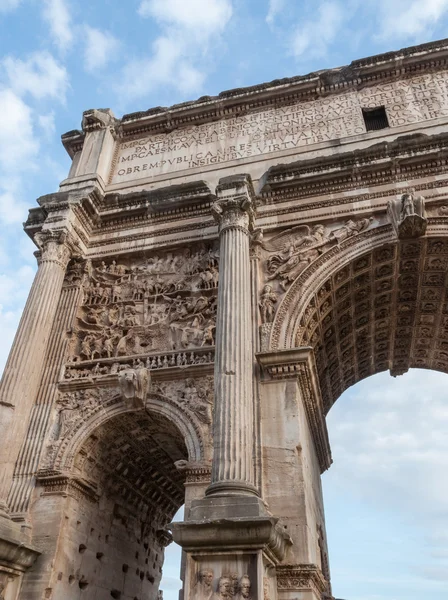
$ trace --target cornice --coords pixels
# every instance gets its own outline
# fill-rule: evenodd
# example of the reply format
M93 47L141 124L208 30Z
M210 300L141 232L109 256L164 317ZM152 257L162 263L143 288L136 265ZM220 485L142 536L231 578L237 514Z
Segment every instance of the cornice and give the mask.
M85 138L85 133L79 130L71 130L61 136L61 140L64 147L69 155L72 160L76 153L82 150Z
M350 89L355 89L398 78L402 79L420 72L427 72L446 68L448 56L448 40L442 40L353 61L350 65L337 68L310 73L306 75L282 79L253 86L223 91L217 96L204 96L196 100L167 107L158 107L147 110L123 115L117 132L121 138L154 133L165 133L186 125L195 125L225 118L237 116L250 110L288 104L294 102L314 99L324 95L334 94Z
M443 133L432 136L418 134L402 136L391 142L381 142L366 148L345 153L296 162L288 165L282 164L270 168L266 175L265 181L260 193L263 204L274 204L298 198L345 191L375 185L385 184L444 173L448 170L448 134Z

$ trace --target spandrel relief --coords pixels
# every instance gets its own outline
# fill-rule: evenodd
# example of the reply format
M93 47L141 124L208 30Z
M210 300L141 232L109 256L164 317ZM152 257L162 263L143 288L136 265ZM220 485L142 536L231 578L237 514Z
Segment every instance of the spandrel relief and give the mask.
M184 380L166 383L162 382L152 385L151 394L178 404L180 407L193 413L202 424L209 425L212 421L213 399L213 376L198 378L188 378Z
M83 288L83 301L78 313L68 362L73 363L148 354L171 350L185 350L214 346L217 303L218 267L218 256L215 246L200 245L192 249L187 248L182 253L166 252L147 257L114 259L90 264Z

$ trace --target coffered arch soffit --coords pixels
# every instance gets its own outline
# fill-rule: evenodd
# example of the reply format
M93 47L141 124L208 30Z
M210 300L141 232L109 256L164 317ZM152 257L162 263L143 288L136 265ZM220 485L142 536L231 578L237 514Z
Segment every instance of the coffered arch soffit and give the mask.
M382 226L365 232L334 247L315 261L294 280L282 300L272 325L270 350L279 350L300 347L313 347L326 414L344 390L362 379L381 371L390 370L392 375L399 375L411 368L427 368L448 373L448 226L438 223L429 227L427 237L398 242L390 226Z

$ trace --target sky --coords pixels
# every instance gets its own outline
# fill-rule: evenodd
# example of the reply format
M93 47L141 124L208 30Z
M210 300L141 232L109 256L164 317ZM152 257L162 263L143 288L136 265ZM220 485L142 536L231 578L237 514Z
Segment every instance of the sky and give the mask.
M69 159L60 143L60 134L79 127L84 109L110 107L116 116L161 105L166 106L229 89L343 65L359 58L448 36L448 0L171 0L0 0L0 333L0 372L4 364L36 269L32 242L22 233L22 224L38 196L55 191L69 170ZM440 600L448 598L447 429L448 421L447 376L426 372L412 372L396 381L384 374L361 383L346 392L329 414L329 427L335 462L324 478L331 563L335 596L349 600ZM165 568L165 600L177 600L175 559L169 559Z

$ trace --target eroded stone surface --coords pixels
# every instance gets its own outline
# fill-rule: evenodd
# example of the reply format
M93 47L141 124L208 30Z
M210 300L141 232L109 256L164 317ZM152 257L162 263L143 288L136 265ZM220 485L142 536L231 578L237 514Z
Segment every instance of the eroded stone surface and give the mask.
M164 549L173 536L185 549L182 571L184 600L318 600L332 598L320 474L332 464L325 415L346 387L384 369L397 376L413 366L448 372L448 174L448 48L444 41L358 61L347 67L203 98L196 102L115 118L109 110L86 111L82 129L62 136L74 164L58 192L39 198L24 227L37 246L38 272L0 385L0 593L11 600L139 599L158 598ZM184 523L168 525L181 504L185 504Z

